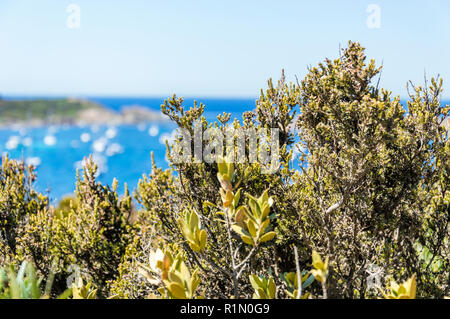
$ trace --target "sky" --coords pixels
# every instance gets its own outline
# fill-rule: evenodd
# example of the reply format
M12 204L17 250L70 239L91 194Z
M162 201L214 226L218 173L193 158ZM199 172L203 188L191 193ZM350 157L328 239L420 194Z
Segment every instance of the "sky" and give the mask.
M376 0L364 1L347 0L333 1L233 1L173 1L39 0L0 0L0 95L59 96L169 96L174 93L188 97L257 97L269 78L278 79L284 67L288 81L304 77L308 67L316 65L326 57L337 58L340 47L345 47L349 40L357 41L367 48L367 55L384 66L381 81L383 87L402 97L407 96L406 85L408 80L421 85L425 73L430 77L439 74L444 78L444 98L450 98L450 0L417 1L413 0L381 1Z

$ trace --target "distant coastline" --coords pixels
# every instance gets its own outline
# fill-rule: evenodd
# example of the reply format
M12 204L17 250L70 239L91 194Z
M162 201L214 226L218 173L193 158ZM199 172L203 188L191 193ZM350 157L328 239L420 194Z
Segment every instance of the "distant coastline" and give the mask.
M125 106L119 111L115 111L107 108L100 104L85 99L71 98L61 98L59 99L47 99L0 100L0 128L6 128L14 126L18 126L37 127L51 125L109 125L138 124L148 122L163 122L168 121L168 118L160 112L138 105L133 105Z
M7 97L3 99L0 94L0 130L18 126L35 127L40 127L52 125L107 125L140 124L150 122L169 122L169 118L155 108L163 102L165 98L97 98L69 98L21 97L15 98ZM216 116L226 110L235 117L239 115L238 109L250 109L254 104L254 99L224 98L204 98L199 100L207 105L206 117L215 120ZM450 120L447 116L443 123L446 128L450 128ZM195 99L187 98L185 102L189 106ZM441 101L442 105L450 105L450 101L445 99ZM402 105L406 105L406 100L401 100Z

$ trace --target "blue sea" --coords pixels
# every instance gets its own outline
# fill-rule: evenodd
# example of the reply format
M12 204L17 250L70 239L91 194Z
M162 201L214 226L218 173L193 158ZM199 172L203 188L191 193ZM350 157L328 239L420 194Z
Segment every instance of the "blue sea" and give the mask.
M125 182L131 191L136 188L139 180L143 174L149 174L151 169L151 151L158 167L167 168L165 140L171 137L176 126L168 122L155 122L136 125L104 126L53 126L37 128L17 127L9 129L0 129L0 153L8 154L10 158L21 159L36 166L37 180L34 185L37 190L48 195L54 205L62 198L75 190L76 170L82 167L83 158L92 154L99 167L99 174L98 179L104 184L111 184L114 177L119 181L119 193L123 192ZM217 115L225 111L232 114L232 118L236 117L241 118L243 112L254 109L256 99L229 99L207 98L195 100L206 104L205 117L209 120L215 120ZM118 111L125 106L136 105L159 111L164 98L125 98L85 97L89 100L99 103L108 108ZM183 104L187 107L193 106L194 99L187 98ZM38 98L36 97L2 97L6 99Z

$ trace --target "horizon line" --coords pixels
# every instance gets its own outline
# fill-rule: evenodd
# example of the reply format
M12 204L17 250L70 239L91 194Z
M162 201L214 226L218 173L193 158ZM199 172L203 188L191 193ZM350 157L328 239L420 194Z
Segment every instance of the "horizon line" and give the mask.
M0 94L0 98L22 98L20 97L29 98L145 98L162 98L166 99L168 98L172 98L173 94L162 95L151 94L145 95L147 94L25 94L18 93L8 94ZM242 95L237 94L235 95L221 95L219 94L215 95L207 94L203 95L199 94L200 95L188 94L190 95L174 94L178 97L181 97L189 99L201 98L214 99L259 99L259 94L258 96Z
M154 99L162 99L164 100L172 97L173 94L166 95L162 95L128 94L69 94L1 94L0 92L0 99L5 98L40 98L44 99L49 98L113 98L131 98ZM259 96L237 95L212 95L208 94L204 95L188 95L174 94L178 97L182 97L184 99L219 99L240 100L244 100L259 99ZM441 97L441 101L446 102L450 102L450 96ZM410 99L409 97L404 97L400 96L400 101L406 101Z

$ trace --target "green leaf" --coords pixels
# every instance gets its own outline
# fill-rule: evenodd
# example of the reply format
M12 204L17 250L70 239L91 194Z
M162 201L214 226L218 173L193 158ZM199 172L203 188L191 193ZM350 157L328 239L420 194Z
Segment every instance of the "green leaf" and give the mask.
M219 159L218 160L218 164L217 162L219 174L222 175L219 177L223 178L228 172L228 168L227 165L223 160Z
M250 276L249 274L249 279L252 286L256 291L260 286L261 283L260 282L259 278L255 275L251 274Z
M197 215L195 211L193 211L188 215L190 215L189 228L192 230L194 230L198 228L199 224L199 220Z
M259 299L267 299L267 297L263 289L262 288L258 288L257 291L257 292Z
M235 208L238 204L240 199L240 195L241 189L238 189L235 195L234 196L232 203L232 206Z
M257 237L257 233L255 225L253 221L252 220L248 220L247 222L247 226L248 230L252 237L256 238Z
M268 190L265 190L261 196L260 197L258 201L261 206L265 203L267 203L269 198L268 195Z
M314 250L312 253L312 266L317 269L324 269L324 264L319 254Z
M200 231L200 249L202 250L204 249L206 245L207 235L206 231L204 229Z
M182 286L181 286L177 283L170 283L168 287L168 289L173 298L178 299L187 299L185 291Z
M261 236L265 231L269 225L270 224L270 220L268 219L266 219L260 226L258 233L259 236Z
M262 243L272 240L276 235L276 233L272 231L270 232L269 232L260 237L259 242Z
M261 220L267 219L266 218L269 214L270 210L270 206L267 204L262 204L262 210L261 208L262 213L261 214L261 218L260 216Z
M313 283L315 279L313 275L310 275L302 284L302 289L306 289L308 287Z
M173 272L169 272L168 275L168 279L172 282L174 282L180 284L180 286L183 286L183 282L181 278Z
M252 239L250 239L252 238L246 235L241 235L241 238L243 242L249 245L254 246L254 243Z
M276 292L276 286L272 277L269 280L269 287L268 285L269 296L268 294L269 299L271 299L275 298Z
M243 228L237 225L233 225L231 226L232 230L233 230L237 233L241 235L246 236L246 235L243 230Z

